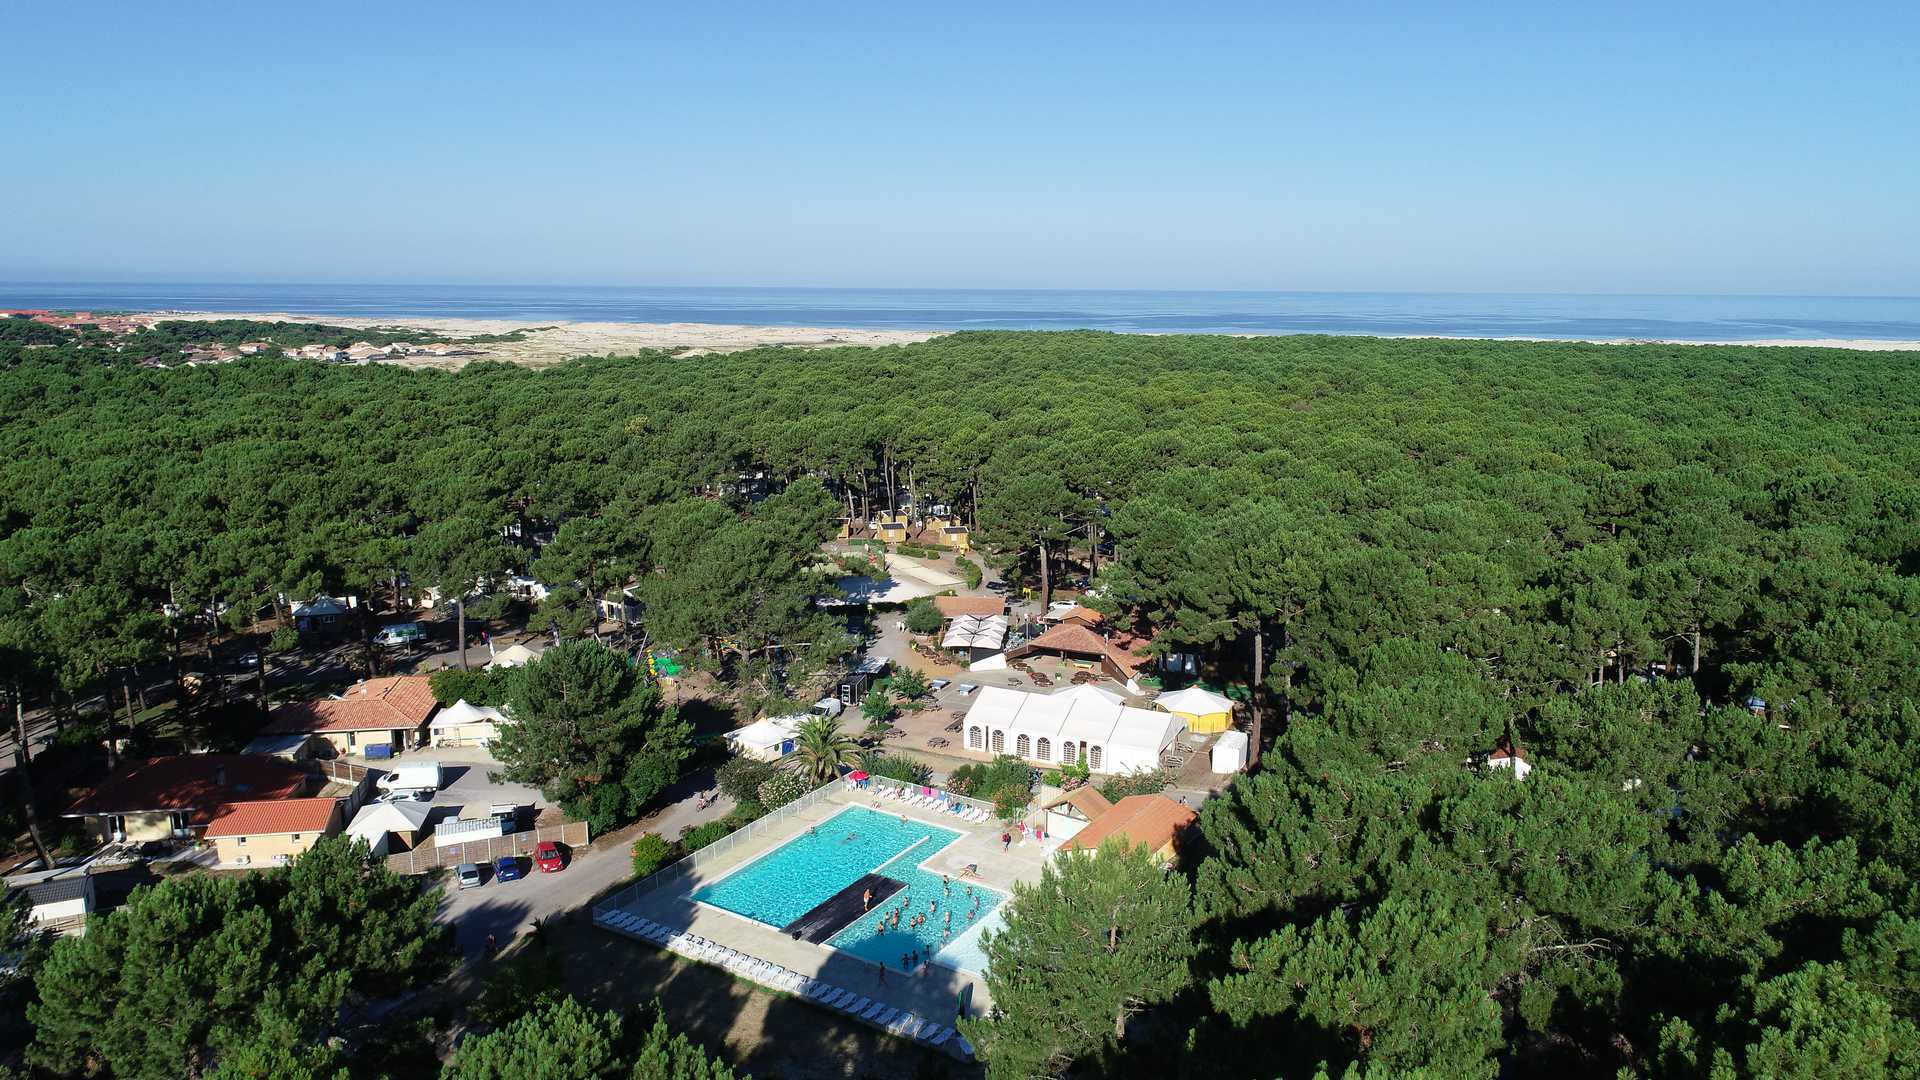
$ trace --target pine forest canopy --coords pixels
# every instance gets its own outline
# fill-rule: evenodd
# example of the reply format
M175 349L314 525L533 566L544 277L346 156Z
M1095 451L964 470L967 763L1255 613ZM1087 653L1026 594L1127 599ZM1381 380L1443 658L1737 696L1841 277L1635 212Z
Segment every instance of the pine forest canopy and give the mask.
M1920 674L1920 386L1913 354L1809 349L1292 337L1254 339L969 332L898 348L583 359L543 371L481 363L453 373L252 359L188 370L140 370L86 345L0 348L0 568L13 597L0 607L43 668L97 678L135 646L68 632L76 596L104 612L312 591L463 562L433 540L541 518L558 529L532 569L551 583L599 594L636 582L654 640L747 663L761 645L812 639L805 570L836 516L882 510L904 492L977 523L979 547L1029 580L1112 539L1097 568L1116 621L1261 685L1270 746L1260 770L1204 812L1205 858L1189 860L1199 932L1191 992L1134 1017L1175 1027L1159 1046L1207 1045L1226 1076L1238 1054L1281 1045L1293 1057L1248 1063L1269 1073L1358 1066L1490 1076L1502 1060L1609 1076L1616 1067L1704 1075L1716 1066L1781 1076L1833 1056L1829 1026L1885 1069L1912 1064L1920 989L1920 843L1914 701ZM1465 766L1506 739L1538 767L1524 783L1500 783ZM1048 1047L1049 1058L1122 1067L1109 1047ZM754 505L734 493L763 473L773 496ZM504 570L524 553L504 545L488 555Z

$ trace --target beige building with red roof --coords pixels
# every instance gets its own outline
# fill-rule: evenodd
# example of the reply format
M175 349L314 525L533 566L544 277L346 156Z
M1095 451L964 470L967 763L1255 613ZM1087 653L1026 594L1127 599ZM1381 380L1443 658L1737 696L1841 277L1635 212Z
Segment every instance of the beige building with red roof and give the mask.
M216 808L205 831L205 838L213 843L222 864L260 866L284 865L311 848L320 837L339 832L343 825L342 801L326 797L228 803Z
M126 763L108 778L76 798L62 816L85 819L85 825L98 842L190 839L200 834L219 805L242 800L283 800L307 794L317 779L304 769L276 758L239 754L207 754L163 757Z
M1108 837L1120 837L1131 847L1147 847L1161 863L1170 863L1176 856L1178 835L1197 820L1196 812L1183 804L1159 794L1129 795L1093 819L1062 846L1061 851L1076 850L1095 851Z
M337 754L365 755L371 747L390 747L392 752L426 744L427 723L438 707L425 676L413 675L368 679L355 684L336 698L282 705L274 710L263 734L313 734L327 741Z
M1044 827L1049 837L1070 840L1084 830L1092 821L1111 810L1113 804L1092 786L1082 786L1063 793L1045 803L1043 808L1045 812Z

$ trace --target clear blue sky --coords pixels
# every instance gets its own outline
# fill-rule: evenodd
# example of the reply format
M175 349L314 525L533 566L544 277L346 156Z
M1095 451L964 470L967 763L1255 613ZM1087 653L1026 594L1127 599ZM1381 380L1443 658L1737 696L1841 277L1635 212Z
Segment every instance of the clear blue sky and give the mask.
M1920 3L1875 4L1314 4L1184 5L448 4L9 4L0 92L10 130L0 192L7 217L0 280L314 281L1724 292L1920 295Z

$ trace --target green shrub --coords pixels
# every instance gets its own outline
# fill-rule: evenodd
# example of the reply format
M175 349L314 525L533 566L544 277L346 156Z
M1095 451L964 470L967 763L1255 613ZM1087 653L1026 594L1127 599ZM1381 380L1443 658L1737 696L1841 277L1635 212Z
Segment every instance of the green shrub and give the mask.
M983 568L977 563L962 556L955 559L955 566L965 577L966 585L969 590L979 589L984 579Z
M883 724L894 716L896 711L890 695L883 688L877 687L869 691L861 703L861 711L864 718L872 725Z
M914 669L901 667L889 681L888 689L902 701L914 701L929 693L930 685L925 675Z
M949 778L948 787L956 792L980 799L998 803L1004 798L1017 801L1023 807L1031 795L1033 770L1024 760L1010 755L1002 755L990 763L961 765Z
M903 755L867 751L861 755L861 767L872 775L918 785L929 784L933 771L927 766Z
M943 623L943 619L937 607L930 599L923 598L912 601L908 606L905 618L906 629L916 634L931 634L939 631Z
M730 834L736 828L730 822L730 818L724 818L685 828L680 837L680 845L689 854L698 851Z
M759 800L762 785L770 781L779 770L775 764L741 756L733 756L719 767L716 773L717 787L740 804Z
M634 841L631 850L632 867L636 877L645 877L651 875L668 861L672 855L672 847L664 838L655 833L648 832L642 835Z
M762 813L776 809L808 793L810 789L807 781L793 770L781 769L759 786L758 793Z
M1112 803L1131 795L1159 793L1170 786L1174 779L1172 774L1161 768L1136 773L1113 776L1098 786L1100 793Z
M429 677L429 688L436 701L444 707L463 699L476 706L499 706L506 702L510 693L509 670L463 670L451 667L432 673Z

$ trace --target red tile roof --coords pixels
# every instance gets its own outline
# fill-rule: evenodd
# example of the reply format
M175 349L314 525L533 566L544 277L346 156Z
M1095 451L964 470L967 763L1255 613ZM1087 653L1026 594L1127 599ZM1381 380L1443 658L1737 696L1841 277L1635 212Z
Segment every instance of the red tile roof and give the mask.
M1061 612L1057 615L1051 615L1047 617L1049 621L1062 622L1076 621L1091 626L1099 624L1105 619L1099 612L1082 605L1076 605L1071 608Z
M1117 673L1116 677L1123 680L1132 678L1145 661L1143 657L1128 653L1078 621L1067 621L1058 624L1007 654L1009 659L1016 659L1043 650L1097 657L1106 660Z
M205 833L206 838L297 833L323 833L334 823L339 801L330 797L236 802L221 805L215 810Z
M1102 795L1098 790L1088 786L1083 786L1065 793L1046 804L1045 809L1051 809L1064 805L1070 806L1091 822L1112 809L1113 804Z
M1005 610L1005 600L998 596L977 597L947 596L934 596L932 600L942 616L950 619L966 616L987 617L1003 614Z
M282 734L307 732L412 729L424 724L438 706L431 693L427 676L398 676L361 681L348 688L339 698L283 705L275 709L263 734Z
M1180 830L1192 824L1198 818L1194 810L1160 794L1145 794L1125 797L1106 812L1092 819L1090 823L1062 846L1067 849L1096 850L1108 836L1122 836L1130 846L1144 846L1157 851L1171 841Z
M272 757L254 755L206 754L155 758L126 764L113 775L75 800L66 813L70 816L189 810L209 811L217 804L247 799L284 799L304 792L311 778L305 770Z

